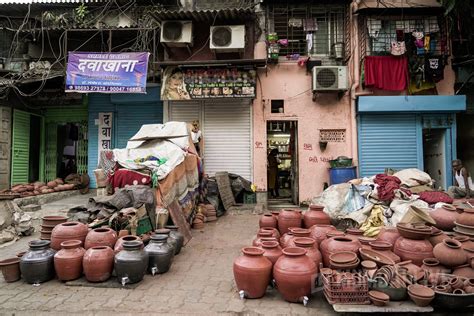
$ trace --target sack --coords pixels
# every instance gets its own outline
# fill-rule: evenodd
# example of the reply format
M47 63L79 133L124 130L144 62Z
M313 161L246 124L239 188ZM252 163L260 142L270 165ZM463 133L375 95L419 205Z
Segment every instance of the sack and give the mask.
M391 54L395 56L399 56L405 54L406 50L405 42L404 41L398 42L395 41L391 43Z

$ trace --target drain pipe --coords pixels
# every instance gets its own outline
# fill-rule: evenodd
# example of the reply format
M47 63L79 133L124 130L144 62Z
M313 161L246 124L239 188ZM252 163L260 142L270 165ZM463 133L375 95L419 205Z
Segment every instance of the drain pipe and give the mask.
M353 52L352 59L352 74L353 82L351 87L350 96L350 108L351 116L350 120L351 132L351 155L354 161L358 166L358 154L357 133L356 110L356 100L357 98L356 91L360 85L360 64L359 43L358 14L356 14L358 7L362 0L353 0L350 6L350 21L352 34L351 39L351 48Z

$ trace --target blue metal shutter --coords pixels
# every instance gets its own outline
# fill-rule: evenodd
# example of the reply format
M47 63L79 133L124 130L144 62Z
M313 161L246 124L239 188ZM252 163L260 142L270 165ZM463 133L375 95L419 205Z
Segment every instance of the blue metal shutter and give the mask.
M361 114L358 119L359 167L359 173L361 177L366 177L385 172L385 168L390 168L398 170L408 168L417 168L422 169L421 127L418 123L419 120L415 114L371 115Z

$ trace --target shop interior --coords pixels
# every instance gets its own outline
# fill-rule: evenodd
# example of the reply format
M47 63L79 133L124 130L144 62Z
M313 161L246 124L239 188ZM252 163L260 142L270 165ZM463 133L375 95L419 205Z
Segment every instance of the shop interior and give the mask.
M424 169L432 178L435 182L434 186L437 189L442 189L446 190L446 170L451 167L446 164L446 144L445 140L446 136L446 129L423 129L423 147Z
M297 151L297 121L267 121L267 177L268 197L269 205L284 205L288 204L293 205L298 205L298 174ZM275 161L276 159L277 169L275 167Z
M29 149L29 163L28 180L30 183L40 180L40 162L41 140L41 133L42 117L35 115L30 115L30 126Z
M66 123L68 124L58 125L57 150L58 148L57 157L57 166L58 174L57 176L64 179L68 175L72 173L77 173L77 165L76 161L77 149L77 143L79 136L79 125L71 123Z

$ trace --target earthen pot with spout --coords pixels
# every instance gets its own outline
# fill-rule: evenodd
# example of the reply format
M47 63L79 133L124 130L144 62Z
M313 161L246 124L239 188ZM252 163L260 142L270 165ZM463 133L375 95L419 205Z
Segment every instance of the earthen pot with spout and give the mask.
M241 297L252 298L260 298L264 296L271 277L272 269L272 262L267 258L263 256L265 250L255 247L247 247L242 249L243 255L238 257L234 260L233 268L234 278Z

